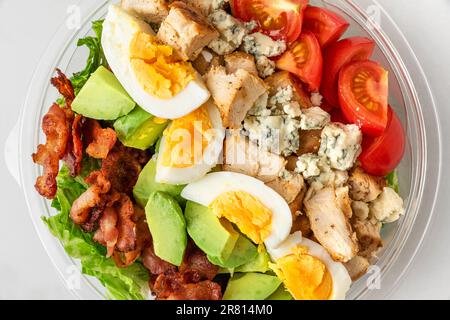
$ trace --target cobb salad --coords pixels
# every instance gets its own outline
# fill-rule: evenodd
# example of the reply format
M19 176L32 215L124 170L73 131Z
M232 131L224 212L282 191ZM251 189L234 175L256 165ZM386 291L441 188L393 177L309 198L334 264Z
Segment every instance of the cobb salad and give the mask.
M403 201L399 194L396 169L404 154L405 134L401 122L388 103L388 72L377 62L370 60L375 44L372 39L360 37L342 38L349 25L342 16L325 8L312 6L307 0L124 0L109 6L106 19L92 22L93 35L80 39L77 45L89 47L90 52L85 69L68 77L58 69L51 82L62 96L49 108L41 123L46 140L31 157L43 170L35 185L39 194L51 201L58 214L42 218L70 256L81 260L82 272L99 279L113 299L208 300L311 300L344 299L353 282L365 274L383 246L381 231L383 224L396 222L404 213Z

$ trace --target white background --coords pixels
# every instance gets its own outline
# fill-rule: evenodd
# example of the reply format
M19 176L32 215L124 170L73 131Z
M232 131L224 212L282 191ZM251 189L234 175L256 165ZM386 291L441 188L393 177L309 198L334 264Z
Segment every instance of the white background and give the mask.
M436 218L413 266L391 297L401 299L450 299L450 168L450 149L447 142L450 134L450 0L379 0L399 26L410 43L423 67L430 83L438 106L444 142L443 167L443 177L436 212ZM0 0L0 150L4 150L4 143L11 129L17 120L32 73L57 28L64 22L69 4L76 4L78 0ZM20 189L6 169L4 157L0 157L0 164L0 299L71 299L71 295L65 288L39 241L28 215L25 203Z

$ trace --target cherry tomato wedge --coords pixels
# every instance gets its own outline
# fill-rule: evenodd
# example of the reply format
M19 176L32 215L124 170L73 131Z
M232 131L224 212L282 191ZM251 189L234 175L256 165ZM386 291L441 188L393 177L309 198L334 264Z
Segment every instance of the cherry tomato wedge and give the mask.
M372 136L379 136L385 131L388 120L388 73L382 66L375 62L367 60L349 63L341 69L339 77L338 92L341 109L346 118L351 122L358 125L365 134Z
M291 44L286 52L276 61L276 65L279 69L288 71L292 73L309 86L309 91L318 91L321 82L322 72L322 55L319 43L315 36L310 31L304 31L296 41Z
M405 133L402 125L398 117L389 105L388 112L388 124L386 129L382 136L376 138L364 137L362 147L363 150L359 158L362 168L368 173L377 176L385 176L394 170L400 162L404 154L405 146Z
M342 111L340 108L332 108L331 112L330 110L329 112L331 117L331 121L333 122L337 122L345 124L351 124L351 122L347 120Z
M339 15L327 9L313 6L308 6L304 12L303 29L311 31L317 38L321 46L324 47L331 43L336 42L345 32L349 28L349 23L343 18Z
M303 14L310 0L231 0L232 12L234 16L244 21L256 21L263 32L275 39L283 39L289 42L296 40L300 34L302 29Z
M361 37L350 37L352 38L347 38L330 45L324 49L323 58L323 77L321 87L321 93L328 102L335 107L339 107L339 102L337 92L338 78L340 69L346 64L353 61L357 61L369 59L373 52L375 44L373 40Z

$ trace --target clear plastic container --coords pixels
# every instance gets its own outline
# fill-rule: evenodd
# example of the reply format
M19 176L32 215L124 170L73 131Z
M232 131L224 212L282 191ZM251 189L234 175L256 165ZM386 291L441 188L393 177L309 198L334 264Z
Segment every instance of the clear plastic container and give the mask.
M390 71L390 102L402 120L407 133L407 144L405 156L399 167L400 193L405 201L406 215L397 222L383 227L384 249L380 253L376 266L370 273L353 284L347 299L379 299L386 298L399 282L416 255L432 219L434 205L439 184L441 161L441 141L434 100L424 73L412 49L395 23L376 0L324 0L311 2L343 14L352 25L345 36L360 35L371 37L376 41L377 47L374 58ZM39 196L33 187L36 178L41 172L41 168L32 163L30 156L44 139L40 126L43 116L57 96L56 90L48 83L57 66L68 75L83 68L87 55L86 49L76 47L77 39L90 33L91 21L104 17L110 1L100 0L89 0L79 3L84 19L79 30L70 30L64 24L58 31L39 64L31 82L19 125L18 141L8 144L18 148L18 159L14 160L19 163L20 180L24 191L31 218L45 248L64 281L70 284L74 265L80 265L66 254L58 240L52 236L41 219L41 215L50 216L55 214L48 201ZM105 290L96 279L83 275L79 286L71 290L76 297L83 299L105 299ZM380 272L379 282L373 282L378 271Z

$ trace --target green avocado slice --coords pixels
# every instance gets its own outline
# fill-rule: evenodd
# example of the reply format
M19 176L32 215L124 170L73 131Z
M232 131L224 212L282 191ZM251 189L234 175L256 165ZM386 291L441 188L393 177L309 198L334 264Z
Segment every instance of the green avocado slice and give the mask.
M208 255L208 258L210 262L223 268L233 269L243 265L255 259L258 253L257 248L253 243L244 236L240 235L235 245L231 254L227 259L223 260L220 257Z
M101 65L90 77L78 94L72 103L72 109L77 113L87 117L99 120L114 120L129 113L135 107L135 103L122 86L113 73Z
M167 194L159 191L151 194L145 208L147 223L149 227L152 237L155 254L162 259L177 266L181 265L187 243L186 224L182 211L177 201Z
M258 273L235 273L228 283L223 298L225 300L263 300L270 296L281 285L281 281L278 277L266 274Z

